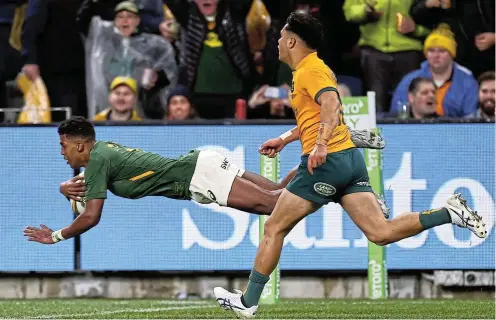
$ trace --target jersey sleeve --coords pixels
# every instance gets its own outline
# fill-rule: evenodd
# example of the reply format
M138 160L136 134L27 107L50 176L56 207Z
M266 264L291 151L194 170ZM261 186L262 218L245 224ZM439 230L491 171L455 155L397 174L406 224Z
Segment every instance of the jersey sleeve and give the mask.
M86 194L86 200L97 199L107 199L107 186L109 181L110 171L110 162L106 159L102 157L98 156L93 158L89 160L88 166L84 173L85 180L87 189Z
M312 98L316 103L321 94L327 91L337 91L337 82L335 78L331 77L331 74L321 69L308 69L303 72L300 76L299 82Z

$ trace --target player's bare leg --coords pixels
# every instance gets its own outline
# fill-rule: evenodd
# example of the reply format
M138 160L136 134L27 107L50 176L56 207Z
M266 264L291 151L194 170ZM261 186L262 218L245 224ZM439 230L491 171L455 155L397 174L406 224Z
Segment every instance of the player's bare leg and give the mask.
M268 276L275 268L278 263L283 243L285 237L294 227L303 218L317 210L319 206L296 195L284 189L276 205L272 214L267 220L264 227L264 234L259 246L255 260L254 269L261 274Z
M275 268L279 260L285 236L290 232L295 225L305 217L319 208L313 203L293 194L284 188L271 216L267 220L264 227L264 234L259 246L247 289L243 295L238 289L233 293L219 287L214 288L214 293L218 302L222 307L232 310L242 317L249 318L253 317L258 309L257 305L264 287L268 280L270 275Z
M263 215L270 215L274 208L281 192L281 190L265 190L254 183L246 179L240 177L236 177L232 185L227 202L227 206L233 208L251 213L255 213Z
M446 206L442 208L416 212L405 213L390 221L386 220L374 194L369 192L360 192L344 195L341 200L341 205L353 221L362 231L370 241L380 245L386 245L410 237L430 228L443 224L452 223L462 227L468 228L478 236L483 237L487 237L487 231L481 218L471 209L466 204L465 200L459 195L454 195L449 198Z
M246 170L241 177L254 183L263 189L268 190L280 190L286 187L287 184L292 180L296 173L298 166L292 169L284 179L279 183L274 182L257 174L247 171Z

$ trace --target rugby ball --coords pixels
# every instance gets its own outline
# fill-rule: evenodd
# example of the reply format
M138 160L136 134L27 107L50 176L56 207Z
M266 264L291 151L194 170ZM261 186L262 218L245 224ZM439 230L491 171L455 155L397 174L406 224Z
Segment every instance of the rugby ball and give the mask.
M70 199L71 208L76 215L79 215L85 212L85 199L84 199L81 201L76 201L72 199ZM82 178L80 179L78 179L77 182L84 181L84 172L81 173L77 176Z

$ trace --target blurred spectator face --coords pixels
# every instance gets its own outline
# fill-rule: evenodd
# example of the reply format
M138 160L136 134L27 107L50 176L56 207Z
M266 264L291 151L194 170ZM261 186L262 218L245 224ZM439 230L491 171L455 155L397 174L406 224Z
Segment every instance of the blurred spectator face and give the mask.
M443 48L438 48L434 47L434 48L428 48L426 57L429 65L432 71L437 72L444 72L453 62L453 58L447 50Z
M285 108L284 101L281 99L271 99L270 102L270 114L272 115L284 117L285 115Z
M350 97L352 96L350 88L347 85L343 84L338 84L337 89L338 92L340 97Z
M200 11L204 16L211 16L215 14L217 12L218 0L195 0Z
M436 88L432 82L424 81L420 82L415 91L409 93L408 97L410 102L413 115L422 118L425 116L430 115L435 113L436 103Z
M109 103L112 109L119 113L123 113L128 112L132 110L136 101L136 96L133 90L129 86L125 85L120 85L111 91L109 95Z
M115 24L122 36L126 37L130 37L135 31L136 33L137 28L140 23L140 19L138 15L134 13L127 11L121 11L116 14L114 22Z
M184 96L180 95L176 95L178 96L173 96L170 100L168 108L169 108L169 120L185 120L189 118L191 111L191 104L188 99Z
M483 112L489 116L494 116L495 112L495 80L487 80L482 82L481 83L479 89L479 105Z

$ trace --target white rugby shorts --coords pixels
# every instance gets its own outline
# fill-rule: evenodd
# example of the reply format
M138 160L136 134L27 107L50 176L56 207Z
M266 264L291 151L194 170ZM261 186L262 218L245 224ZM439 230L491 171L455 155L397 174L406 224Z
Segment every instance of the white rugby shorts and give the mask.
M216 203L222 206L227 206L227 200L236 176L241 177L245 171L238 168L233 164L224 156L216 151L207 150L200 151L194 173L191 180L189 189L191 193L192 200L202 204Z

